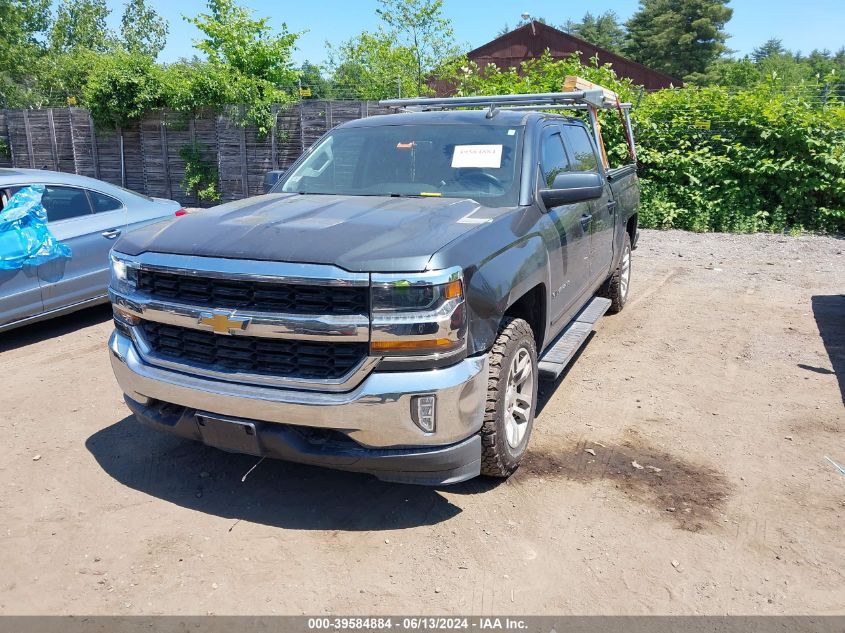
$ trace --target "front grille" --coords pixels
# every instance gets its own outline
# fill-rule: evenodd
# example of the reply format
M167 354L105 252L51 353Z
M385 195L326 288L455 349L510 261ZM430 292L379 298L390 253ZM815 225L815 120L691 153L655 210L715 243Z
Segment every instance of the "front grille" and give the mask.
M155 299L225 309L247 309L256 311L279 312L294 314L326 314L339 315L368 313L368 288L357 286L324 286L190 276L143 269L137 271L137 289Z
M205 369L222 372L242 372L279 377L311 379L316 380L342 378L364 358L368 351L368 343L338 343L303 341L242 336L230 336L142 320L140 325L147 343L158 357L176 362L189 362L201 364Z

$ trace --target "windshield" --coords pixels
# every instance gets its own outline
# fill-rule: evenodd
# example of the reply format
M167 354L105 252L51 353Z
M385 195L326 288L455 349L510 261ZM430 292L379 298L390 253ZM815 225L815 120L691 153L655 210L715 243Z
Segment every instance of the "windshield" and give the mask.
M490 125L387 125L340 129L330 134L314 147L306 159L283 179L274 191L314 194L393 196L424 196L484 199L485 205L496 206L515 204L518 196L518 153L522 128Z

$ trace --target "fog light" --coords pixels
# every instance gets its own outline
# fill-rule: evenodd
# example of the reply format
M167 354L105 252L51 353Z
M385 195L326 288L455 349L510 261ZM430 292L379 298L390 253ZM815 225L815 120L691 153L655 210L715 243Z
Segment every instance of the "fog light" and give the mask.
M430 433L435 431L436 425L436 396L431 395L425 396L413 396L411 403L411 413L413 421L424 431Z

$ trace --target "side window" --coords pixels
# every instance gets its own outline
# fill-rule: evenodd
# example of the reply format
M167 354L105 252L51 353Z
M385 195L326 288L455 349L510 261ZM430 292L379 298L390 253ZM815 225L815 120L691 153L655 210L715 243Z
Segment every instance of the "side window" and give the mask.
M591 141L587 133L586 129L580 126L568 125L564 127L564 133L573 157L573 171L598 171L598 161Z
M95 213L99 213L121 209L123 206L122 202L110 196L94 191L89 190L88 193L90 197L94 212Z
M47 185L41 201L47 213L48 223L92 214L92 210L85 190L71 187L55 186Z
M565 153L562 141L558 128L549 127L544 129L541 144L541 151L540 164L545 186L551 188L556 175L569 170L569 163Z

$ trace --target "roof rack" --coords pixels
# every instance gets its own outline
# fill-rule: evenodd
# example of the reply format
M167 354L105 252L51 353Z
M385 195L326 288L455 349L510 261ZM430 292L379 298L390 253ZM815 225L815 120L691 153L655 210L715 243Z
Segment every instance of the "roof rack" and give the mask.
M622 103L616 93L579 77L567 76L563 87L567 92L549 93L496 95L488 96L432 97L380 100L379 105L414 111L453 110L465 108L488 108L487 118L493 118L499 110L533 111L538 110L587 110L596 141L601 151L605 167L609 167L597 115L598 109L611 109L619 111L626 137L631 161L636 163L636 155L630 117L631 103Z
M496 95L489 96L437 97L423 98L389 99L378 102L384 106L420 110L454 109L472 107L488 107L492 109L503 106L528 110L533 109L578 109L601 108L630 110L631 103L621 103L616 93L601 86L576 76L567 76L563 86L563 92L549 93Z
M382 100L378 103L383 106L404 108L420 110L444 110L471 107L530 106L534 109L540 109L550 106L557 106L561 108L574 108L578 106L602 108L617 108L617 100L610 103L603 91L599 89L557 93L517 94L484 96L444 97L393 99Z

